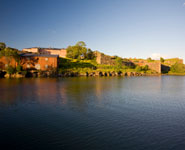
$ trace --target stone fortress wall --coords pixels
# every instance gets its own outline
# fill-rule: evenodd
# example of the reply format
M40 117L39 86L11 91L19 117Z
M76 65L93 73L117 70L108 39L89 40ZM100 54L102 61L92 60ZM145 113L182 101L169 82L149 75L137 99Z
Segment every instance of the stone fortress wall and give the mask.
M171 66L172 65L176 63L176 62L178 63L182 63L183 65L183 59L176 58L174 59L166 59L164 63L162 63L159 61L154 61L148 62L147 60L141 59L128 59L126 62L123 58L123 65L129 66L134 65L143 66L148 65L150 69L156 71L157 73L161 73L163 69L164 69L168 68L168 70ZM115 57L113 56L106 55L98 51L95 51L96 61L98 64L111 65L115 65Z
M97 51L95 51L96 61L98 64L111 65L115 65L115 57L109 56Z

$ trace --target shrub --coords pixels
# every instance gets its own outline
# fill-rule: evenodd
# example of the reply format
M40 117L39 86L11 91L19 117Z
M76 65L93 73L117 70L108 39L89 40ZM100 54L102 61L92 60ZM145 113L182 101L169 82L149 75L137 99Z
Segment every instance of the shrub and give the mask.
M116 68L118 71L122 69L122 59L119 57L117 57L115 61Z
M27 71L21 71L22 76L23 75L26 75L27 73Z
M147 58L148 63L149 62L153 62L155 60L150 59L152 58L151 57Z
M16 68L17 73L18 72L21 72L22 68L21 64L20 66L19 64Z
M8 74L12 74L16 73L16 69L14 67L10 66L9 65L6 69L6 70Z
M160 62L163 63L164 63L165 59L164 61L164 58L160 57Z
M138 66L134 69L136 69L136 72L141 72L142 71L142 67Z
M147 65L146 65L142 67L142 70L145 71L149 70L149 66Z

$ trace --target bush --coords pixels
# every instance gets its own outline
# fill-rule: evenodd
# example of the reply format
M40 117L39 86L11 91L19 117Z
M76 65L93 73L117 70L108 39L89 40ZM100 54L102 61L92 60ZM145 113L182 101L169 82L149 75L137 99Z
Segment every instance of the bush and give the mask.
M141 72L142 71L142 67L138 66L134 69L136 69L136 72Z
M147 65L146 65L142 67L142 70L145 71L149 70L149 66Z
M148 63L149 62L153 62L155 60L150 59L152 58L151 57L147 58Z
M164 63L165 59L164 61L164 58L160 57L160 62L163 63Z
M22 76L23 75L26 75L27 73L27 71L21 71Z
M14 67L10 66L9 65L6 69L6 70L8 74L12 74L16 73L16 69Z
M20 65L19 64L16 68L17 73L18 72L21 72L22 70L22 66Z
M115 60L115 64L117 71L120 71L122 68L123 64L122 63L122 59L119 57L118 56Z

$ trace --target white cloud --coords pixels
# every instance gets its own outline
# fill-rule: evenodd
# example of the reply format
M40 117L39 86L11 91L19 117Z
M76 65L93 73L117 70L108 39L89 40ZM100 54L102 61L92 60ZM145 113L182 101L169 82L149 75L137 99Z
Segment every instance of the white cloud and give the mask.
M155 60L159 60L160 58L161 57L162 57L160 53L153 53L151 56L151 58Z
M182 5L185 6L185 3Z
M150 57L155 60L160 60L160 56L161 57L165 59L170 58L174 58L174 56L171 57L170 55L166 55L165 53L165 55L158 53L153 53Z

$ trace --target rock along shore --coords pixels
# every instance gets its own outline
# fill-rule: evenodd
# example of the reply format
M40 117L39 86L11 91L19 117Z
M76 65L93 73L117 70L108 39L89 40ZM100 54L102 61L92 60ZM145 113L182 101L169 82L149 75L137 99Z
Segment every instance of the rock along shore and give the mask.
M83 73L75 72L65 72L61 73L41 72L29 72L26 74L17 73L15 74L11 74L11 75L7 73L2 73L1 77L10 78L17 78L34 77L42 77L40 78L49 77L119 77L117 76L122 77L129 76L127 77L142 76L158 76L162 74L151 74L136 72L114 72L116 71L109 72L105 72L97 71L95 72L87 72Z

